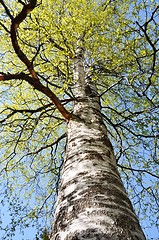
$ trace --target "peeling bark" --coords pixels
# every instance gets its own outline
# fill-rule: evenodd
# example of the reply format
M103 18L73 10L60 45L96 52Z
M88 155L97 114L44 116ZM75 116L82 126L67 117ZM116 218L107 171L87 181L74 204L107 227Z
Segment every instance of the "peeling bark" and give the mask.
M142 231L138 221L119 175L116 165L116 160L113 152L113 148L107 136L107 131L102 118L100 106L100 99L93 83L87 81L84 70L83 59L80 57L74 60L74 77L76 81L74 92L76 100L74 106L74 116L68 123L67 143L66 154L63 168L61 184L57 203L51 240L74 240L97 239L102 240L106 239L113 240L142 240L146 239Z

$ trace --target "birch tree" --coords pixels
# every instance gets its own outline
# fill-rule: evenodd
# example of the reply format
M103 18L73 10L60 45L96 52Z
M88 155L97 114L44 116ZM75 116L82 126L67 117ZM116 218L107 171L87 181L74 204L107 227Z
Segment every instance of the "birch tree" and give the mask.
M0 117L1 137L0 143L1 149L1 170L2 182L1 193L8 202L11 213L11 226L3 227L6 235L12 237L17 226L28 227L30 222L39 228L38 219L42 218L52 220L52 226L50 233L50 240L83 239L146 239L139 223L138 217L143 218L148 214L150 222L156 221L158 227L158 174L157 145L158 131L157 127L158 117L158 44L159 40L158 11L159 7L156 3L141 1L90 1L82 0L74 1L54 0L39 1L35 0L25 1L8 1L0 0L0 9L1 13L0 24L0 49L1 67L0 71L1 89L1 113ZM127 191L133 202L134 208L130 202Z

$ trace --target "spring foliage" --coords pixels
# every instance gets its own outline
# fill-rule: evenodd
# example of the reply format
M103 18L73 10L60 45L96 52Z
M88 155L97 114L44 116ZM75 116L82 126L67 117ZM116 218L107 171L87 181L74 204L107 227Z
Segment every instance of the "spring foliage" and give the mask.
M85 54L85 68L89 75L96 83L101 100L103 117L107 126L110 138L114 147L120 172L135 209L141 220L147 217L150 225L145 226L143 221L143 227L149 227L153 224L158 227L158 162L157 158L158 116L158 79L159 65L158 61L159 35L159 7L155 1L119 1L63 0L47 0L45 1L37 1L35 7L23 20L16 31L18 44L21 50L29 60L41 84L52 91L58 98L67 111L71 113L73 106L73 95L71 90L74 86L72 60L75 56L77 43L82 42ZM65 148L66 126L64 118L48 96L24 79L16 76L21 73L30 76L27 66L21 60L12 45L10 25L13 20L30 1L0 0L0 92L1 96L0 101L1 108L0 117L0 135L1 161L0 165L1 177L1 197L3 205L8 198L11 222L6 226L1 226L4 231L4 236L12 235L17 226L24 228L32 225L43 226L40 219L46 219L45 223L48 226L52 220Z

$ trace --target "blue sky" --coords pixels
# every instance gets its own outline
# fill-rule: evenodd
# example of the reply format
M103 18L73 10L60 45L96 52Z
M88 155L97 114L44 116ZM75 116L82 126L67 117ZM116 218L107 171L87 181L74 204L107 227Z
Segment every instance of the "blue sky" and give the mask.
M16 232L15 233L15 237L14 235L13 240L35 240L35 237L36 229L32 227L31 227L24 229L23 232L23 234L18 227ZM149 223L148 219L145 219L144 223L143 221L143 226L142 226L146 236L147 236L147 240L159 240L159 233L155 226L150 228L150 221ZM3 223L2 225L4 226L9 223L10 219L11 219L9 215L8 208L9 207L7 203L4 204L6 205L2 208L1 209L2 219L1 219ZM0 239L2 239L4 232L2 231L0 231ZM9 237L7 238L6 236L5 240L11 240L11 238Z
M159 240L159 233L155 227L151 227L151 229L149 228L150 224L148 220L145 220L143 225L145 233L148 235L148 240ZM23 240L21 239L28 240L34 240L35 238L35 229L33 228L29 228L24 231L24 236L22 233L21 235L19 231L16 232L16 236L12 239L15 240ZM2 221L4 225L8 223L10 219L8 211L8 207L6 202L6 205L0 209L0 210L2 214ZM3 234L2 230L1 232L0 230L0 239L2 238ZM10 238L6 238L6 240L10 240ZM148 2L150 2L149 0Z

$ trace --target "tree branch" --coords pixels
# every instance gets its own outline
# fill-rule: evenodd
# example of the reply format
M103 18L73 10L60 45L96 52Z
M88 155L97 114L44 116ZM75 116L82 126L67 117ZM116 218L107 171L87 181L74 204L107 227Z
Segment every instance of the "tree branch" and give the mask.
M0 22L0 26L2 26L5 31L10 34L10 32L4 24Z
M8 74L0 73L0 81L3 80L21 79L26 81L37 90L43 93L52 100L55 105L60 112L64 117L65 119L69 120L72 116L73 115L69 112L67 110L63 105L59 99L57 97L49 88L44 86L38 79L31 77L28 75L24 73L14 74Z
M36 109L14 109L9 107L5 109L0 112L1 113L6 112L4 111L9 110L12 112L8 114L4 119L0 120L0 124L1 123L7 122L5 121L14 115L14 114L19 113L23 113L21 114L26 113L28 113L33 114L38 112L42 112L41 111L50 107L54 104L52 103L48 103L50 104L43 105L43 106Z
M125 169L138 172L145 173L146 173L154 177L159 179L159 176L156 175L146 170L142 169L136 169L129 167L123 166L119 164L117 164L117 166L123 169Z
M30 73L32 77L28 75L23 73L17 74L5 74L1 73L0 77L0 81L1 80L22 79L26 81L31 85L37 90L43 93L50 98L61 113L65 118L65 119L69 120L72 116L65 108L62 104L61 102L55 94L47 87L46 87L40 82L37 74L33 67L33 64L23 52L20 47L18 43L17 34L17 30L20 24L27 16L36 6L37 0L32 0L27 4L23 4L22 3L23 7L21 11L14 19L9 10L3 1L4 0L0 0L7 14L11 19L11 37L12 45L14 49L15 52L19 58L26 66Z
M139 27L145 36L146 39L153 50L154 54L153 52L153 61L151 71L150 77L148 79L149 82L146 88L143 93L144 95L145 93L151 85L152 84L151 79L155 71L156 61L157 56L156 55L158 51L159 50L155 47L155 43L156 45L157 41L152 42L152 41L149 36L147 32L148 29L147 28L149 23L154 20L154 16L158 9L159 9L159 4L152 13L152 14L149 20L147 21L142 25L141 26L137 20L136 23Z
M0 0L0 2L4 8L6 13L12 21L13 19L13 18L12 14L11 14L9 9L6 4L5 4L3 0Z
M28 4L24 5L22 10L13 20L12 18L11 31L11 35L12 45L14 49L15 52L19 58L27 67L30 73L33 78L38 79L38 77L33 67L33 65L28 58L23 52L20 48L19 43L18 45L17 34L17 30L20 24L35 7L37 1L35 0L30 0L30 2Z

